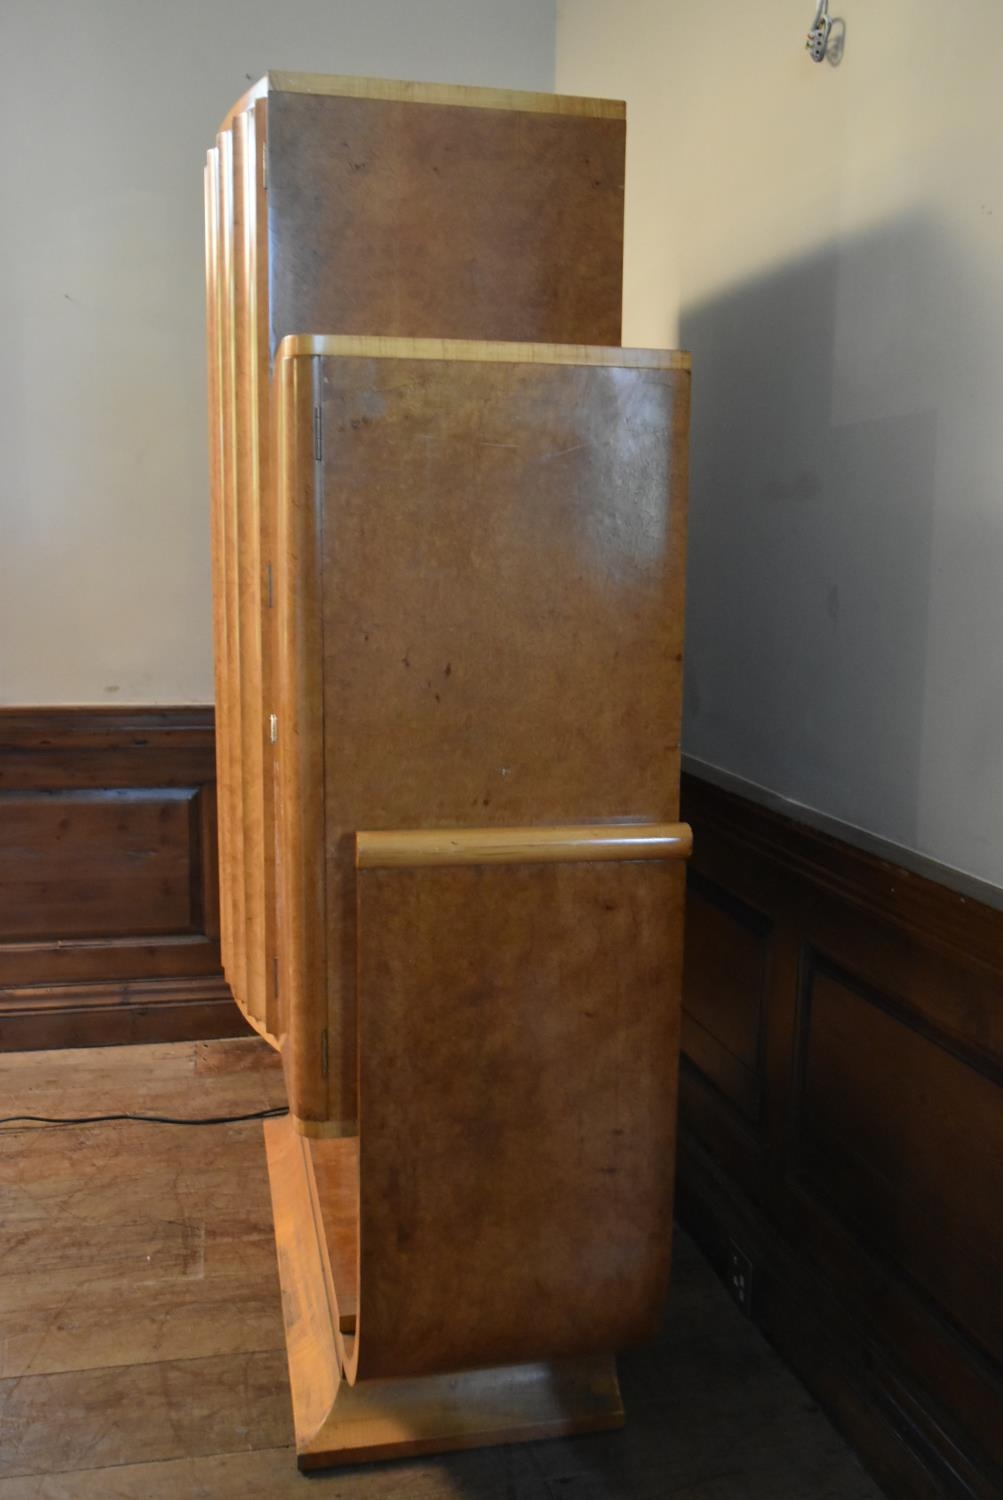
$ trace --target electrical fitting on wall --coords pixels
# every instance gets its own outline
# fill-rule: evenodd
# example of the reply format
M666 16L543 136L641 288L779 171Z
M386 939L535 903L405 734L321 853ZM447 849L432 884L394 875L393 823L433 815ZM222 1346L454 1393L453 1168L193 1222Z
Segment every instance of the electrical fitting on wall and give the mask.
M818 63L828 61L831 66L838 67L842 59L845 41L846 26L842 19L830 16L828 8L829 0L817 0L814 22L807 35L805 45L813 62Z
M818 0L814 22L807 36L805 45L813 62L821 63L826 56L831 28L833 23L828 13L828 0Z

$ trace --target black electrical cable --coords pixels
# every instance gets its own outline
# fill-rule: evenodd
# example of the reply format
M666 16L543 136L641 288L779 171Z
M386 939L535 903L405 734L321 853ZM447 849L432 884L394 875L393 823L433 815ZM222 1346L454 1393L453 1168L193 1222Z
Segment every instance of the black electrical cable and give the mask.
M17 1123L32 1123L65 1126L97 1124L126 1121L183 1126L205 1126L222 1125L268 1119L286 1115L289 1111L284 1107L276 1107L246 1114L195 1118L170 1117L124 1113L66 1118L29 1115L18 1115L0 1118L0 1126Z

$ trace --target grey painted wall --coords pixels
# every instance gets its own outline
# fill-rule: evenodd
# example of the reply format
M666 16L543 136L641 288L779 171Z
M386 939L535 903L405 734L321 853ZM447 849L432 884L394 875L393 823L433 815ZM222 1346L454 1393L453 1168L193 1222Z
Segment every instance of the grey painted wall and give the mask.
M801 46L815 7L809 0L768 0L743 12L689 0L559 0L557 88L620 95L628 100L627 341L689 347L695 363L685 751L692 758L802 805L1003 887L1003 112L1003 38L995 0L837 0L847 34L841 66L812 65Z
M3 0L0 10L3 234L0 238L0 323L5 347L0 372L0 704L211 702L212 689L203 305L202 167L219 119L251 81L271 67L542 90L553 89L554 0Z

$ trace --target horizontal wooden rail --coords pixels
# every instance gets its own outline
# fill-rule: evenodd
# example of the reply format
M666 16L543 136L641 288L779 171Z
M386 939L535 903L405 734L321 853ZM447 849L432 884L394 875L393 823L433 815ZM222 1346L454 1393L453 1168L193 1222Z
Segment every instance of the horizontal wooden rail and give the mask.
M356 833L356 863L359 868L378 868L531 863L687 859L692 851L692 831L686 823L587 826L449 829L360 832Z
M688 351L630 347L515 341L449 339L347 334L288 334L281 340L276 355L277 362L306 357L393 359L533 365L579 366L593 368L648 369L658 371L691 371L693 358Z

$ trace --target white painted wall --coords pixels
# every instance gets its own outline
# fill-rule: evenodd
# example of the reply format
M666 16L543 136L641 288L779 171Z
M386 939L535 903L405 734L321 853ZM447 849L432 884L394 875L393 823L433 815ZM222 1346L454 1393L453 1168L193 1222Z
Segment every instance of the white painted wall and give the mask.
M841 66L812 65L802 48L814 0L766 0L740 8L697 0L559 0L556 87L562 91L609 94L628 100L627 342L688 345L695 358L685 749L690 757L1003 887L1003 38L998 0L832 0L847 26Z
M202 165L219 119L247 85L270 67L545 90L553 88L554 0L3 0L0 11L3 232L0 236L0 324L5 352L0 368L0 704L201 703L212 699L203 307Z

